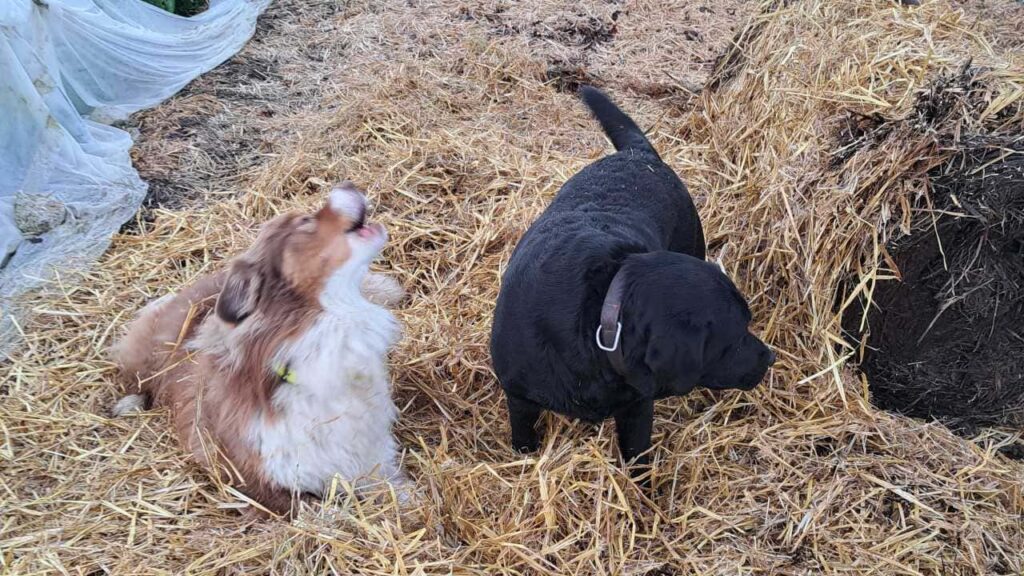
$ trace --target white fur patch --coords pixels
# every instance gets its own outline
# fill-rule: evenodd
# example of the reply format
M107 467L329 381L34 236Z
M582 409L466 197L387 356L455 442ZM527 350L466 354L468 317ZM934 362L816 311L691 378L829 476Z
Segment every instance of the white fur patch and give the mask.
M145 405L145 397L139 394L122 397L115 405L112 410L113 417L120 417L132 413L140 412L144 411Z
M372 302L376 304L388 307L398 306L405 297L405 292L400 283L393 278L382 274L375 274L371 273L366 276L362 283L362 290L365 296Z
M359 286L366 267L345 265L328 283L321 300L325 310L309 330L277 355L274 363L287 364L294 375L295 384L280 384L272 399L276 413L272 419L260 414L253 421L250 432L253 444L260 455L265 473L275 483L294 490L322 494L335 473L351 481L375 471L385 478L399 478L397 445L391 430L399 412L392 401L386 359L388 349L397 341L399 330L397 322L387 310L369 302L360 294Z
M329 199L329 205L332 211L353 219L360 217L366 208L366 198L359 192L352 188L335 188L330 192Z

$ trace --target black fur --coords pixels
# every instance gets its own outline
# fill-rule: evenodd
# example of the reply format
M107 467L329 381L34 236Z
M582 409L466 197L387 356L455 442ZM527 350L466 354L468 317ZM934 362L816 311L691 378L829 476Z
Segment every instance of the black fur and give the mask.
M534 426L543 409L594 422L615 416L621 451L626 461L646 465L650 441L654 399L685 394L695 387L750 389L760 382L775 357L763 343L748 332L750 313L743 297L716 265L705 262L705 243L701 224L685 185L660 158L637 125L598 90L585 86L580 94L619 151L588 166L567 181L546 211L535 221L516 247L504 276L493 323L491 346L494 368L508 400L514 448L531 452L539 442ZM621 266L626 276L621 340L628 373L625 379L615 372L607 356L594 342L606 289Z
M584 103L588 106L617 151L629 150L636 150L651 154L657 157L657 153L642 131L629 116L620 109L601 92L591 86L583 86L580 90L580 95Z

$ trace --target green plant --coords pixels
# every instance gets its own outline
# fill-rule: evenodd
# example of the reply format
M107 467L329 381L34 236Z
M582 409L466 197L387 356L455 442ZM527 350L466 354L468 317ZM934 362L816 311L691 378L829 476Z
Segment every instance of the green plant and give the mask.
M170 12L175 12L175 0L144 0L147 2Z
M144 0L144 1L168 11L183 16L192 16L205 10L208 5L208 0Z
M208 5L208 0L176 0L175 13L184 16L192 16L205 10Z

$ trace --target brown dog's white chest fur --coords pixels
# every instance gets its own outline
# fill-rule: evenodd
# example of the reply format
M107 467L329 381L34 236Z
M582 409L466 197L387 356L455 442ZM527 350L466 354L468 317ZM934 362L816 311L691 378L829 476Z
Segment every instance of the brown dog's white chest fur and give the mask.
M129 392L142 393L122 400L114 412L128 411L146 397L154 405L169 408L181 442L201 463L231 471L243 491L275 512L288 511L293 492L320 494L335 473L352 480L375 471L388 478L398 478L397 446L390 431L398 413L391 399L386 357L399 336L398 324L383 304L393 304L402 298L401 287L386 277L367 274L367 266L387 239L382 227L364 224L365 199L349 185L334 190L327 205L313 216L286 214L268 223L251 249L233 261L229 270L202 279L179 293L146 306L114 350Z
M344 288L331 282L325 294L325 309L302 334L281 346L271 358L266 370L287 371L287 382L283 378L270 396L270 409L254 414L242 434L247 435L252 448L258 455L263 474L273 483L300 491L320 494L334 473L350 480L369 473L377 466L381 475L391 478L398 474L396 444L390 431L398 412L391 398L386 358L387 351L398 339L398 326L389 311L367 301L358 294L343 294ZM196 343L200 346L219 340L222 336L214 330L208 335L201 331Z

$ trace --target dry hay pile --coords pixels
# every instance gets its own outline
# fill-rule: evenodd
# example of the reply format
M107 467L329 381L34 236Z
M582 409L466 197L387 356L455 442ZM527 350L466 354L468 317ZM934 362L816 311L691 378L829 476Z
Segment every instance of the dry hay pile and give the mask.
M674 93L655 100L630 88L644 67L587 69L651 129L656 146L689 184L698 202L712 250L750 298L757 328L781 355L767 383L753 393L702 393L659 403L655 421L655 493L641 493L617 467L610 423L596 430L550 416L541 452L525 458L509 451L505 406L488 367L487 334L501 269L521 233L571 173L607 150L597 128L577 102L551 85L545 39L529 33L505 34L460 2L352 4L327 17L338 25L323 42L344 42L344 64L322 80L315 68L279 71L285 80L305 74L322 89L313 104L271 113L283 136L266 156L239 177L243 198L211 199L208 205L152 211L152 221L118 238L102 265L76 283L59 282L36 300L23 356L5 369L0 433L0 565L9 573L541 574L1020 574L1024 569L1024 466L997 454L1014 436L989 433L970 442L943 428L872 409L865 382L845 363L856 352L843 338L838 311L891 273L883 246L910 229L917 210L927 205L927 173L955 155L946 138L969 134L1003 135L1021 129L1024 61L1019 51L992 48L985 38L1004 38L1013 20L971 22L945 0L909 10L876 0L809 0L762 5L691 109ZM328 183L344 175L367 185L394 239L381 265L401 277L414 299L399 315L407 330L393 367L407 466L425 495L418 509L404 511L351 498L341 485L328 507L308 506L296 522L242 523L240 496L184 462L159 412L112 422L104 414L116 397L104 351L129 315L146 301L219 266L252 239L256 223L283 209L316 205ZM916 108L944 74L954 73L970 60L987 70L933 122L921 124ZM878 118L884 133L852 126L861 118Z

